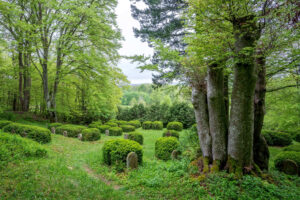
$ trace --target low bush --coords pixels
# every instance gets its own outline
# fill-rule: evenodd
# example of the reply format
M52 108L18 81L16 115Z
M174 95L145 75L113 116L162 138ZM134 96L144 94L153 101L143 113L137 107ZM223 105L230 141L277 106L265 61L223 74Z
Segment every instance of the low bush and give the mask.
M128 139L131 140L135 141L142 145L143 145L143 141L144 139L142 134L137 132L132 132L134 133L129 133L128 135Z
M133 121L129 121L128 124L129 125L134 126L136 128L140 128L141 126L141 122L138 120L131 120Z
M165 160L169 160L171 157L172 152L179 147L179 143L177 138L173 137L162 137L157 140L155 144L155 155L158 159Z
M1 129L5 126L13 122L6 120L0 120L0 129Z
M0 133L0 168L6 165L7 163L18 160L24 160L25 158L38 157L36 158L45 157L47 154L47 150L41 145L31 140L24 138L21 137L17 135L13 135L5 133Z
M118 127L118 124L113 122L108 122L104 124L107 125L111 127Z
M121 125L120 127L122 128L123 132L131 132L135 131L135 127L130 125Z
M167 130L163 132L163 137L166 137L169 133L169 136L176 137L178 140L179 138L179 132L174 130Z
M157 130L162 130L163 128L163 122L159 121L156 121L152 122L152 127L151 125L152 129Z
M85 141L96 141L100 139L101 135L99 129L95 128L87 128L89 129L84 129L82 132L82 140Z
M51 140L51 133L48 129L36 126L20 124L21 123L11 123L2 128L4 132L6 132L15 133L23 137L25 137L36 141L40 143L49 143Z
M118 126L127 125L128 125L128 122L123 120L117 120L119 121L114 122L118 124Z
M167 129L170 130L182 131L183 130L183 126L181 122L169 122L167 126Z
M89 128L95 128L99 129L99 128L102 124L102 122L100 121L95 121L88 125Z
M106 141L104 145L102 150L103 154L103 160L105 164L110 165L114 165L120 163L126 164L126 159L127 155L131 152L135 152L137 155L139 164L141 164L142 163L143 155L142 147L138 142L130 140L122 139L115 139L107 141Z
M54 126L55 130L57 127L64 125L61 123L52 123L48 125L48 129L51 130Z
M283 162L287 160L291 160L295 162L298 166L298 171L299 173L300 161L300 152L290 151L285 151L280 153L275 157L275 158L274 162L275 166L276 169L280 171L284 170L283 169Z
M110 130L108 129L112 127L109 126L107 125L102 125L97 128L99 129L101 133L105 133L106 130Z
M150 121L145 121L144 123L143 121L142 127L143 129L148 130L152 128L152 122Z
M300 132L298 132L294 134L293 138L295 141L300 142Z
M296 145L291 145L284 148L283 151L291 151L300 152L300 145L298 144L294 144Z
M67 125L63 125L56 128L56 132L57 134L61 134L61 136L64 132L65 131L67 132L67 136L70 137L78 137L78 134L83 133L81 132L85 129L87 129L87 127L79 125L65 124Z
M268 145L273 146L287 146L291 144L292 142L292 138L290 134L281 132L267 130L263 130L262 133L265 138Z
M110 127L109 130L109 135L112 136L121 136L122 134L122 128L118 127Z

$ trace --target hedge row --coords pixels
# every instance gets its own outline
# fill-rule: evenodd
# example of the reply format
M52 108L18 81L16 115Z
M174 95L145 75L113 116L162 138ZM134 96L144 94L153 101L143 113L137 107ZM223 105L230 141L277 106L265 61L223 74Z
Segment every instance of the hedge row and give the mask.
M118 127L110 127L109 130L109 135L112 136L121 136L123 131L122 132L122 128Z
M121 125L120 127L122 128L123 132L131 132L135 131L135 127L130 125Z
M290 134L288 133L279 132L275 131L267 130L263 130L262 133L265 138L268 145L273 146L287 146L291 144L292 142L292 138Z
M82 132L82 141L96 141L100 139L101 138L101 134L99 130L100 129L94 128L87 128L89 129L84 129Z
M67 132L67 136L70 137L74 137L74 138L78 137L79 134L85 129L87 129L87 127L78 125L66 124L67 125L63 125L56 128L56 133L59 134L64 135L62 134L66 131Z
M180 122L175 122L177 121L173 122L169 122L167 126L167 129L170 130L182 131L183 129L183 124Z
M157 130L162 130L163 128L163 123L160 121L156 121L152 122L150 121L146 121L142 124L142 128L146 130L152 129Z

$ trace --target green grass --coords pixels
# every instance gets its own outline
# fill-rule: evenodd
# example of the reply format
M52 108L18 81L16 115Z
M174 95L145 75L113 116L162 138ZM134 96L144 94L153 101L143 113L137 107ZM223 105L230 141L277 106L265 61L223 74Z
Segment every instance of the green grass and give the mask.
M235 180L232 176L225 173L210 175L206 180L202 181L190 177L189 172L189 160L184 159L177 161L172 160L165 162L156 159L154 149L156 139L162 136L163 130L146 130L138 129L137 132L143 133L144 139L144 143L143 147L144 155L144 163L138 170L128 171L121 173L116 173L116 169L107 166L102 163L102 153L101 149L105 141L116 137L102 135L101 140L94 142L82 142L73 138L67 138L60 135L52 135L52 143L43 146L48 150L48 157L41 159L33 159L22 162L10 163L4 170L0 171L0 199L117 199L115 200L124 199L297 199L300 195L300 178L293 176L287 176L279 172L271 171L274 184L268 182L252 176L246 176L241 180ZM275 155L281 151L281 148L270 148L271 156L271 164ZM180 137L183 142L185 132L180 132Z

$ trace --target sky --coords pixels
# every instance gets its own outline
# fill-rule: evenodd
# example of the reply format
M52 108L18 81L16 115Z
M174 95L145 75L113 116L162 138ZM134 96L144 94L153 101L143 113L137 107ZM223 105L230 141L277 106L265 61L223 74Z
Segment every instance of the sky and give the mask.
M120 55L127 56L139 55L143 54L146 56L153 55L153 50L149 47L147 43L143 43L140 39L134 36L133 27L139 27L139 22L134 19L131 15L130 2L129 0L118 0L118 5L116 9L117 18L117 22L120 29L125 40L122 43L122 47L119 51ZM136 68L138 64L131 64L128 60L123 59L119 62L118 67L122 69L123 72L131 83L131 84L152 83L152 72L148 71L141 73L139 69Z

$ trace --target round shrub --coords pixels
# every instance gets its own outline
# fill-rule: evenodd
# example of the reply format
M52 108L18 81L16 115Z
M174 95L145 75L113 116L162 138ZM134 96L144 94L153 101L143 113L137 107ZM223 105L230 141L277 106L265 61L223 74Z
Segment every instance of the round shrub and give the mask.
M141 126L141 122L138 120L131 120L133 121L129 121L128 124L129 125L134 126L136 128L140 128Z
M169 136L176 137L178 140L179 138L179 132L174 130L167 130L163 132L163 137L166 137L169 133Z
M61 123L52 123L48 125L49 130L51 130L54 126L55 130L57 127L64 125Z
M179 143L177 138L173 137L162 137L157 140L155 144L155 156L159 159L165 160L169 160L171 157L172 152L179 147Z
M25 137L36 141L40 143L49 143L51 140L51 133L48 129L36 126L20 124L21 123L11 123L2 128L4 132L6 132L15 133L23 137Z
M124 133L125 132L131 132L135 131L135 127L130 125L121 125L121 127Z
M102 124L102 122L100 121L95 121L88 125L89 128L98 128L99 130L99 128Z
M107 125L102 125L97 128L99 129L101 133L105 133L106 130L110 130L108 129L112 127L109 126Z
M298 142L300 142L300 132L296 133L295 132L293 139Z
M181 122L169 122L167 126L167 129L170 130L182 131L183 130L183 126Z
M87 129L87 127L78 125L66 124L67 125L63 125L56 128L56 132L57 134L61 134L62 135L64 131L66 131L69 138L70 137L74 137L74 138L78 137L78 134L83 133L81 132L85 129Z
M274 162L275 166L276 169L280 171L284 170L283 169L283 162L286 160L291 160L295 162L298 166L298 170L299 172L300 162L300 152L289 151L285 151L280 153L275 157L275 158Z
M113 122L108 122L104 124L107 125L111 127L118 127L118 124Z
M123 120L117 120L119 121L114 122L118 124L118 126L127 125L128 125L128 122Z
M131 152L135 152L138 157L138 161L141 165L143 156L142 146L138 143L136 141L123 139L114 139L112 140L106 141L103 147L103 160L105 164L109 165L113 165L119 162L126 164L126 159L127 155Z
M82 140L85 141L95 141L99 140L101 136L100 133L99 129L95 128L87 128L89 129L84 129L82 132Z
M152 129L157 130L162 130L163 128L163 122L159 121L156 121L152 122Z
M263 130L262 133L265 138L268 145L273 146L287 146L291 144L292 142L292 138L290 134L281 132L267 130Z
M298 144L294 144L296 145L291 145L284 148L283 151L291 151L300 152L300 145Z
M144 139L142 134L141 133L133 132L134 133L129 133L128 135L128 139L131 140L135 141L142 145L143 145L143 141Z
M0 129L1 129L5 126L11 123L13 123L13 122L6 120L0 120Z
M142 127L143 129L148 130L152 128L152 122L150 121L145 121L144 123L143 121Z
M109 135L112 136L121 136L122 134L122 128L118 127L110 127L109 130Z

